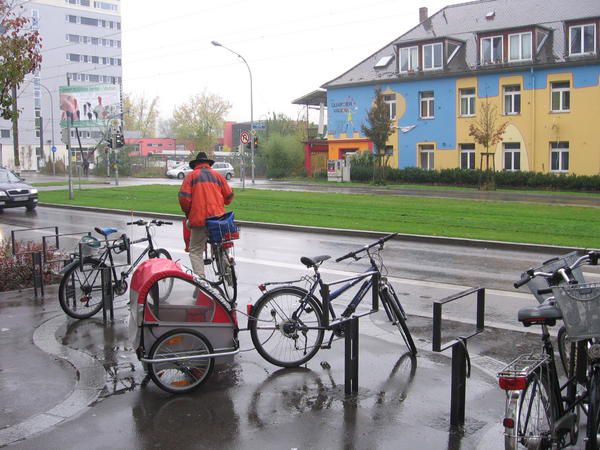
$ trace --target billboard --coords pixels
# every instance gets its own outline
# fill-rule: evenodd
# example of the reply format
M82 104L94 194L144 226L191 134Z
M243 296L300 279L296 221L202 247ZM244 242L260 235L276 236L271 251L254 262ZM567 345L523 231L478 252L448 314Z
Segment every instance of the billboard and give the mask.
M61 127L67 127L67 120L70 120L70 126L79 128L102 127L107 127L112 119L120 119L121 113L121 106L120 85L105 84L107 85L65 86L59 87L61 118Z

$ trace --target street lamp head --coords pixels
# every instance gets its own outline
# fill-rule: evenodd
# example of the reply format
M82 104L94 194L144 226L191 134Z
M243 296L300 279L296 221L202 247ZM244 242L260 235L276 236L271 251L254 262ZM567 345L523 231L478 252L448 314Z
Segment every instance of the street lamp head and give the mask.
M218 47L222 46L222 44L221 44L217 41L213 40L212 42L211 40L211 44Z

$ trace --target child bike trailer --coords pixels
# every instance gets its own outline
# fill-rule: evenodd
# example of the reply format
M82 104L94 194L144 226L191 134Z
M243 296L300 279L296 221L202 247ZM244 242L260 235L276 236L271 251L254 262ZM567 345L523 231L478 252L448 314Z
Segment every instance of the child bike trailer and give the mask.
M208 379L215 365L231 362L239 351L237 319L235 313L217 290L211 287L206 281L183 270L177 262L165 259L155 258L144 262L134 272L131 283L130 296L131 304L129 330L131 343L149 376L162 389L171 393L186 393L195 389Z

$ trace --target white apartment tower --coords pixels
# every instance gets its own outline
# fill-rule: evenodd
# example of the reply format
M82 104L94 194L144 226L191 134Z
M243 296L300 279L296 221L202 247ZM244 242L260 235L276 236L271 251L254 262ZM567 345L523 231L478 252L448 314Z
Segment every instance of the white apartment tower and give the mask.
M23 3L23 14L31 18L32 27L37 28L42 38L42 61L40 69L35 73L28 75L20 87L18 94L18 106L21 112L19 119L19 151L22 170L39 170L50 156L53 144L57 149L54 157L58 160L66 160L66 145L61 141L59 91L59 86L87 84L122 84L121 8L119 0L35 0ZM0 166L14 168L12 126L11 122L0 119ZM91 148L99 141L101 132L93 129L79 129L82 148ZM79 145L72 129L72 143L73 149ZM40 147L40 134L44 144Z

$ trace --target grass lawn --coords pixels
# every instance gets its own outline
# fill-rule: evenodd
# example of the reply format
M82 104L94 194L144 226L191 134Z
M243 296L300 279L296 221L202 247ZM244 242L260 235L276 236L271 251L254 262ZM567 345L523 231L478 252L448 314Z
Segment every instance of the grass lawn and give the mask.
M46 182L32 183L31 185L35 187L45 187L64 186L68 186L68 181L52 181L50 182ZM82 180L81 185L101 184L105 184L107 182L98 181ZM77 187L79 184L78 178L74 178L72 182L73 186Z
M236 196L231 207L239 220L315 226L454 237L596 248L600 248L600 209L594 208L503 202L427 198L396 196L349 195L345 194L294 192L248 189L235 191ZM39 193L41 202L79 205L154 212L181 214L177 200L178 186L151 185L76 191L74 201L70 202L66 191L48 191Z

